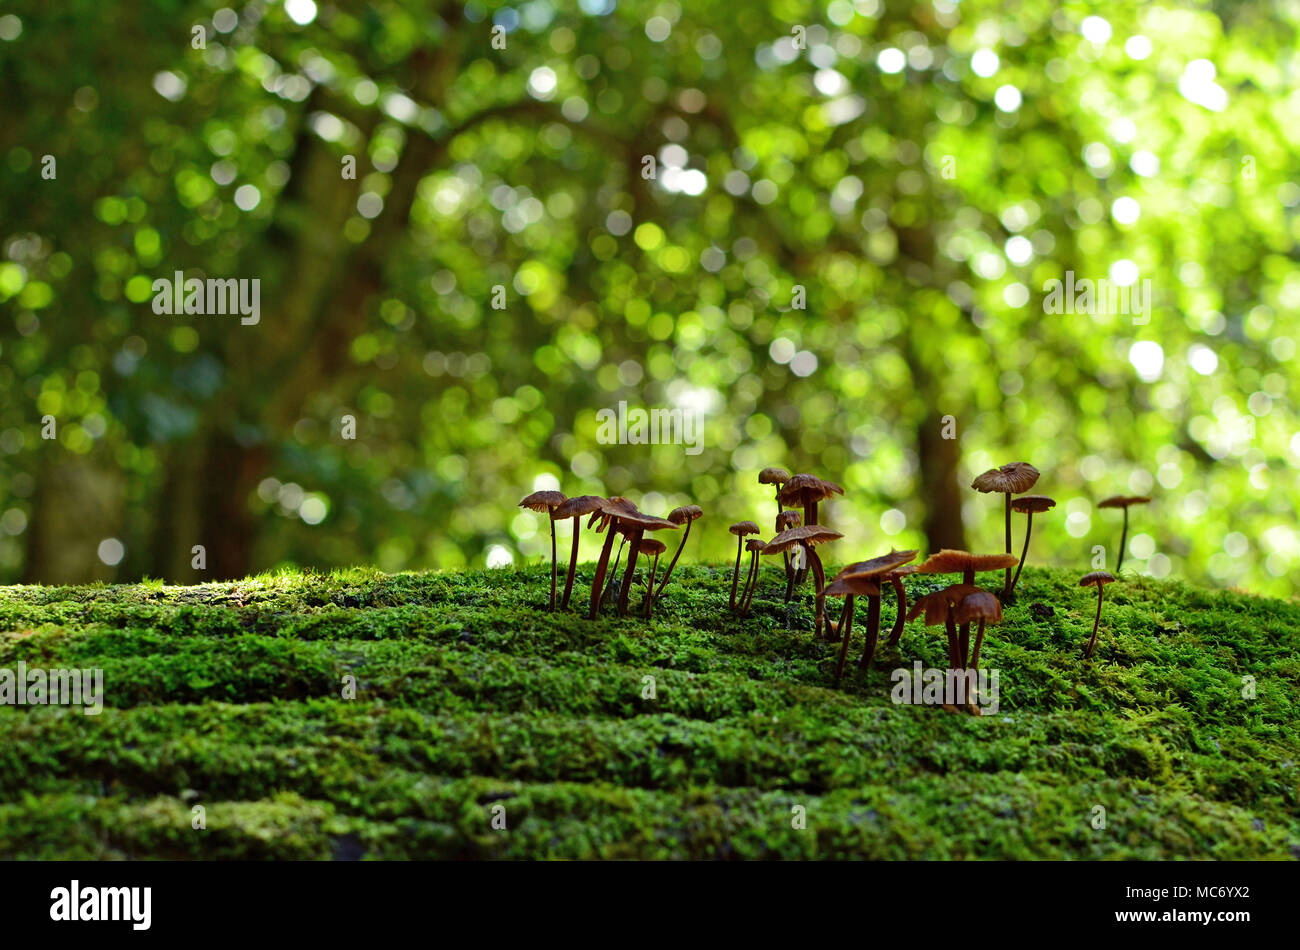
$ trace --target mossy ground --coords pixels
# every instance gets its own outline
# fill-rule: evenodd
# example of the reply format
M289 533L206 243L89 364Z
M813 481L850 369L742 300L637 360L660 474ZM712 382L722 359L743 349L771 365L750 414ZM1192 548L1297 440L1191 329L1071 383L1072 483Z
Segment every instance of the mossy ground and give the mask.
M651 621L544 612L550 564L518 570L389 575L361 569L325 574L278 573L226 584L0 588L0 666L103 668L107 706L99 717L60 707L0 707L0 857L7 858L968 858L1292 858L1300 854L1300 604L1132 578L1109 587L1097 654L1084 661L1096 595L1076 587L1078 572L1026 569L1016 603L985 641L980 665L1000 671L1000 710L983 718L890 702L891 669L946 666L946 640L916 621L865 675L853 666L839 689L832 683L836 645L813 641L810 596L787 610L778 569L765 567L752 616L738 623L726 611L731 566L679 566ZM573 606L584 605L592 568L582 566ZM939 578L911 578L912 593L939 587ZM190 827L195 804L205 807L206 831ZM492 828L494 804L505 806L506 831ZM348 674L357 677L356 699L340 698ZM645 676L655 677L656 699L642 699ZM806 809L806 828L794 828L794 806ZM1242 697L1246 676L1254 677L1255 698ZM1093 828L1097 805L1105 809L1105 828ZM892 623L892 597L885 598L883 625Z

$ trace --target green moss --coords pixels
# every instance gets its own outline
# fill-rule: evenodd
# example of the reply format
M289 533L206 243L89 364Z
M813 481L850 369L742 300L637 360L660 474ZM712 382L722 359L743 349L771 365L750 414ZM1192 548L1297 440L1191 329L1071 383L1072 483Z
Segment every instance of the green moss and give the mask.
M461 857L1288 858L1300 853L1300 605L1135 579L1109 587L1097 654L1083 660L1096 600L1067 572L1026 569L1017 601L986 637L981 665L1000 672L1000 709L983 719L890 702L890 670L947 664L943 636L914 622L897 648L882 647L869 674L851 667L839 689L833 685L836 645L813 642L810 598L784 606L778 572L766 567L751 617L739 623L728 615L729 567L679 566L652 621L546 613L549 566L448 575L280 572L229 584L0 588L0 666L102 668L107 691L101 716L59 707L0 707L0 856L24 858L356 858ZM913 578L912 593L940 586L937 578ZM575 593L580 604L592 567L584 564ZM204 808L206 829L191 828L195 805ZM493 828L493 806L504 807L505 830Z

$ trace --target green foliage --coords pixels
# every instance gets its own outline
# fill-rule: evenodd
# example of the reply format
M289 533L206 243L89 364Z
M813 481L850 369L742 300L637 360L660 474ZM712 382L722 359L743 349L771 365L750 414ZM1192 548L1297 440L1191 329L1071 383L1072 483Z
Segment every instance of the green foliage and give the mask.
M981 664L1000 673L1000 710L982 719L890 702L891 669L947 665L943 633L912 623L897 648L881 647L869 674L850 667L840 690L832 686L837 645L813 642L811 596L785 608L780 567L764 565L751 617L739 622L727 613L730 566L679 566L650 621L546 613L550 568L388 576L369 570L266 574L235 583L186 588L153 585L0 589L0 664L103 668L106 707L98 717L55 707L0 707L0 855L27 858L798 858L1288 858L1300 848L1296 688L1300 685L1300 606L1168 582L1128 581L1109 586L1097 654L1083 660L1096 598L1071 573L1026 568L1017 601L985 638ZM508 831L492 830L491 805L505 805ZM942 582L928 577L908 581L913 596ZM207 830L190 828L194 805L205 808ZM345 674L356 677L356 699L340 698ZM792 827L793 807L806 808L807 828ZM1092 827L1096 806L1106 809L1106 828ZM655 698L643 699L645 676L655 677ZM1255 697L1243 697L1244 676L1254 677ZM585 564L577 590L590 583L594 565Z

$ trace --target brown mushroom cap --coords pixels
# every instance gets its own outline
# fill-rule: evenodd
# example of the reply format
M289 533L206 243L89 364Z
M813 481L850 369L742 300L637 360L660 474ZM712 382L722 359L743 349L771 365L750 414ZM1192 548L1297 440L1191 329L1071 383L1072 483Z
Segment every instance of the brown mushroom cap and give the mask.
M823 594L830 596L878 596L882 593L876 579L871 577L855 575L837 577L823 589Z
M1055 507L1056 501L1048 496L1038 495L1024 495L1011 501L1011 508L1015 511L1022 513L1039 513Z
M1094 586L1100 588L1107 584L1115 582L1116 578L1110 573L1103 571L1096 571L1085 575L1079 582L1079 586Z
M981 492L998 492L1019 494L1029 490L1037 481L1040 473L1035 467L1025 462L1013 462L983 473L973 481L972 487Z
M766 545L762 553L767 554L776 554L802 543L812 546L841 538L843 535L820 525L806 525L788 529L779 533Z
M643 539L638 546L638 551L643 554L654 555L662 554L666 551L666 547L665 543L657 539L648 537Z
M1102 508L1125 508L1135 504L1144 504L1149 503L1152 499L1146 496L1113 496L1098 502L1097 507Z
M906 615L906 620L911 620L924 613L926 626L933 626L945 623L951 610L967 596L983 590L973 585L955 584L935 592L917 598Z
M776 484L780 485L786 483L790 478L790 474L784 469L773 467L769 467L762 470L758 477L759 484Z
M843 488L836 484L806 473L792 475L779 492L778 498L781 505L803 505L828 498L833 494L844 494Z
M796 527L800 525L802 520L802 512L795 509L789 509L779 512L776 521L776 525L779 532L791 527Z
M587 495L571 497L557 507L555 511L555 518L560 519L572 517L577 517L599 511L607 500L601 496Z
M997 597L990 592L978 590L968 594L959 601L953 609L953 618L956 623L963 624L977 620L981 620L988 624L996 624L1002 622L1002 607Z
M761 529L757 524L751 521L743 521L731 525L728 530L734 535L739 537L754 534L760 533Z
M892 581L893 579L914 574L918 572L918 565L907 564L880 576L879 580L884 581Z
M919 573L929 574L962 573L968 570L979 572L998 570L1016 566L1019 560L1013 555L1009 554L975 555L968 552L948 549L943 549L931 555L917 569Z
M762 551L766 545L761 539L751 538L745 542L745 549L752 552L755 551Z
M525 497L518 506L539 512L550 511L565 502L567 498L563 493L556 491L536 491Z
M856 576L873 577L887 574L915 559L918 553L916 550L904 551L891 550L888 554L864 561L854 563L842 569L837 576L837 579L841 577Z
M702 508L696 505L686 505L674 509L667 515L667 520L671 521L676 524L686 524L703 516Z

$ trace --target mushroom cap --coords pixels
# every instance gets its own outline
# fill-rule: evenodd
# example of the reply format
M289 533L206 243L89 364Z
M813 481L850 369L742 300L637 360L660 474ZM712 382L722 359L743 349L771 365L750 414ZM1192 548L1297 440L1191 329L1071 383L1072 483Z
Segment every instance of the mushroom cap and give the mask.
M926 626L932 626L944 623L955 605L959 603L968 595L983 591L974 585L956 584L922 596L916 599L906 616L909 621L924 613Z
M1095 571L1083 576L1079 582L1079 586L1094 586L1100 588L1107 584L1115 582L1116 578L1110 573L1103 571Z
M1016 566L1019 560L1013 555L1009 554L975 555L968 552L948 549L943 549L931 555L917 568L918 572L927 574L962 573L970 569L976 572L998 570Z
M1024 495L1011 501L1011 506L1014 511L1025 513L1033 512L1037 513L1049 510L1056 506L1056 501L1048 496L1040 495Z
M784 505L802 505L826 499L833 494L844 494L843 488L836 484L807 473L799 473L790 477L778 494L779 502Z
M851 564L840 571L837 577L859 576L872 577L887 574L915 559L918 553L916 550L904 551L891 550L888 554L882 555L872 559Z
M802 520L802 512L796 509L789 509L780 511L776 520L776 524L778 531L784 530L791 527L799 526Z
M674 509L667 515L667 520L671 521L676 524L686 524L703 516L703 512L702 508L696 505L686 505Z
M964 624L976 620L983 621L987 624L996 624L1002 621L1002 608L997 596L981 589L968 594L959 601L953 609L954 622Z
M567 497L563 493L556 491L536 491L522 499L518 506L539 512L552 510L566 501Z
M769 467L762 470L758 477L759 484L783 484L790 479L790 474L784 469L773 467Z
M651 555L658 555L663 554L666 550L666 546L664 542L654 538L647 537L642 539L638 547L639 553Z
M1152 499L1146 496L1113 496L1098 502L1097 507L1102 508L1125 508L1135 504L1144 504L1149 503Z
M914 574L918 572L918 565L909 564L898 568L880 576L880 581L892 581L893 579Z
M780 553L798 544L803 543L812 546L842 538L842 534L835 532L823 526L814 524L791 528L781 532L770 541L763 550L763 554L773 554Z
M751 521L743 521L730 525L728 530L734 535L741 537L747 535L760 533L761 529L757 524Z
M761 539L755 538L751 538L745 541L745 549L752 552L757 551L761 552L766 545Z
M589 495L582 495L569 498L555 509L555 516L558 520L570 517L580 517L600 510L607 500L601 496Z
M606 517L616 519L621 525L627 525L637 529L652 531L666 529L676 530L679 526L668 520L640 512L629 500L621 496L616 496L607 500L601 511Z
M860 575L838 576L823 589L823 594L831 596L845 596L849 595L862 596L879 596L881 592L877 579Z
M972 487L981 492L1000 492L1017 494L1027 491L1037 482L1040 473L1035 467L1025 462L1012 462L986 472L977 477L972 483Z

